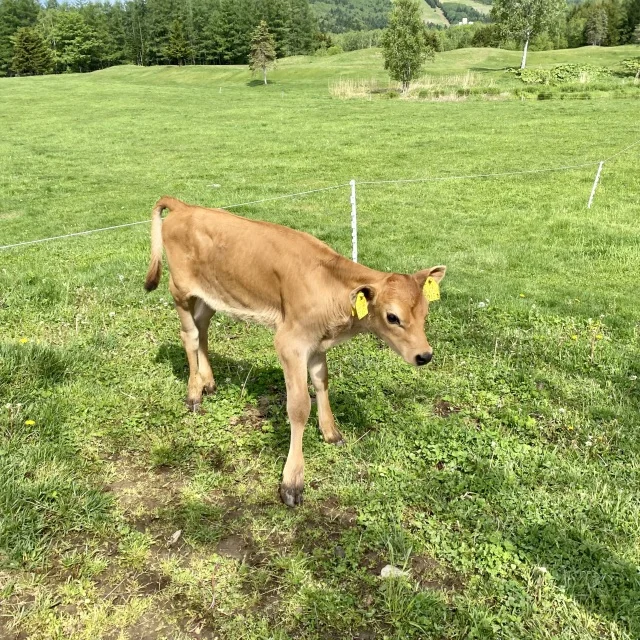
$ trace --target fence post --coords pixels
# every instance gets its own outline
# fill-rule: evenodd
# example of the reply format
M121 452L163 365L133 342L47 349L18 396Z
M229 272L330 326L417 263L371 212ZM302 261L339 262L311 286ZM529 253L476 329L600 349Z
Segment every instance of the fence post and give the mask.
M600 161L598 169L595 178L590 196L588 203L587 208L590 209L594 198L599 181L604 161Z
M352 236L352 260L357 263L358 259L357 229L357 217L356 194L356 182L353 178L350 182L351 190L351 195L350 199L351 205L351 214Z

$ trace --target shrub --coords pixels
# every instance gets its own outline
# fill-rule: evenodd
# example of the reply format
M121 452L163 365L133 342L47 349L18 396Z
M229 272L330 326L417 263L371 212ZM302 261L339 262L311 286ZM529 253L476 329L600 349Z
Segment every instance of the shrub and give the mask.
M512 68L506 69L527 84L555 84L569 82L587 82L590 78L607 76L611 74L611 70L605 68L587 64L561 64L549 69L529 69L531 68L519 69Z
M335 44L342 47L346 51L360 50L379 46L383 31L380 29L365 31L350 31L334 35L333 40L328 46Z
M326 52L328 56L331 56L340 54L344 53L344 49L339 45L334 45L330 47L329 47Z
M635 75L635 79L640 79L640 57L636 57L623 60L622 63L623 68L629 73Z

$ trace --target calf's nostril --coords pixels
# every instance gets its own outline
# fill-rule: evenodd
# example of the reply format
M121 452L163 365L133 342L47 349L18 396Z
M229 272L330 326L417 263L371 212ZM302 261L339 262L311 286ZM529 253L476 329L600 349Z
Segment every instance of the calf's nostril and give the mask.
M427 364L431 361L432 357L432 353L430 352L426 352L422 354L418 354L415 359L418 366L422 366Z

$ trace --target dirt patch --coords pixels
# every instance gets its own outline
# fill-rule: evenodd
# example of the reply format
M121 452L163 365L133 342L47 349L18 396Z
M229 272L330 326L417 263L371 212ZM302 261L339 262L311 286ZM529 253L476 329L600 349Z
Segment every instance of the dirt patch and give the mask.
M157 593L163 590L170 584L171 580L168 576L160 574L154 571L148 571L137 575L136 580L138 587L138 593L140 594L149 595Z
M0 622L0 637L4 640L29 640L29 634L25 631L11 631Z
M463 589L464 585L460 577L448 570L432 557L424 555L411 556L410 563L411 575L419 586L424 589L444 591L459 591Z
M360 565L366 569L371 575L379 576L382 568L388 564L388 562L384 556L378 551L374 550L369 550L361 557Z
M175 637L179 633L179 628L174 624L164 621L159 613L151 611L145 611L135 624L123 630L127 638L134 640L168 640ZM120 634L116 634L113 638L117 638Z
M191 564L191 559L194 552L193 548L189 544L182 542L172 547L168 548L164 539L162 539L150 546L150 553L152 562L174 562L177 566L185 568Z
M242 561L245 561L251 554L251 545L238 535L231 535L220 540L216 547L216 553L224 557L231 558Z
M170 468L163 466L156 469L144 469L134 464L129 458L121 457L113 460L116 478L111 483L104 485L103 489L113 494L119 505L126 515L133 514L139 517L143 514L156 515L159 510L178 498L181 489L184 485L184 480Z
M319 510L320 515L329 523L335 523L342 527L347 528L355 526L357 521L357 511L352 507L341 507L337 498L333 497L326 500L320 505Z
M242 415L230 419L229 424L232 426L242 425L252 430L260 430L269 414L269 408L272 403L277 400L271 396L264 396L259 399L258 406L248 404L244 407Z
M465 586L460 577L443 567L437 560L425 555L415 555L410 557L406 569L413 580L420 588L442 591L460 591ZM390 563L387 559L379 550L369 550L363 556L360 563L372 575L379 576L383 567Z
M181 622L180 625L183 633L188 635L191 638L197 638L203 640L212 640L219 637L207 620L197 618L186 622Z
M460 408L453 405L449 402L445 400L439 399L434 406L434 412L438 417L447 418L452 414L460 412Z
M333 555L336 547L347 530L356 526L357 520L357 513L354 508L341 506L336 498L331 498L321 503L315 512L309 512L305 518L297 522L292 533L293 546L301 549L308 554L312 554L320 548L324 548Z
M375 640L377 636L375 631L369 630L362 630L357 632L354 636L354 640Z
M21 590L11 594L10 596L0 599L0 637L3 640L25 640L29 637L27 633L14 627L12 623L17 621L23 612L28 612L32 607L35 601L35 597L32 593L28 593Z
M171 606L167 604L167 610L157 611L155 607L144 612L133 625L114 632L112 636L113 640L124 636L130 640L172 640L180 634L193 638L208 640L215 638L215 634L205 621L198 619L191 619L179 616L176 620L171 620L171 615L167 616L167 613L171 614Z

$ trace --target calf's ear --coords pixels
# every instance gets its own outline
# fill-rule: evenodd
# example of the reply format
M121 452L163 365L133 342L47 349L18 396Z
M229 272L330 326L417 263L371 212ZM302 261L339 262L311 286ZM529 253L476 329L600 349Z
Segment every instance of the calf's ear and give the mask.
M368 304L369 303L374 303L377 296L377 291L375 285L363 285L358 287L351 291L350 296L350 301L352 308L355 308L356 303L357 299L359 293L362 293Z
M438 283L444 278L446 271L446 266L442 265L438 265L431 268L426 269L419 271L414 275L417 280L420 287L422 288L429 277L430 277Z

